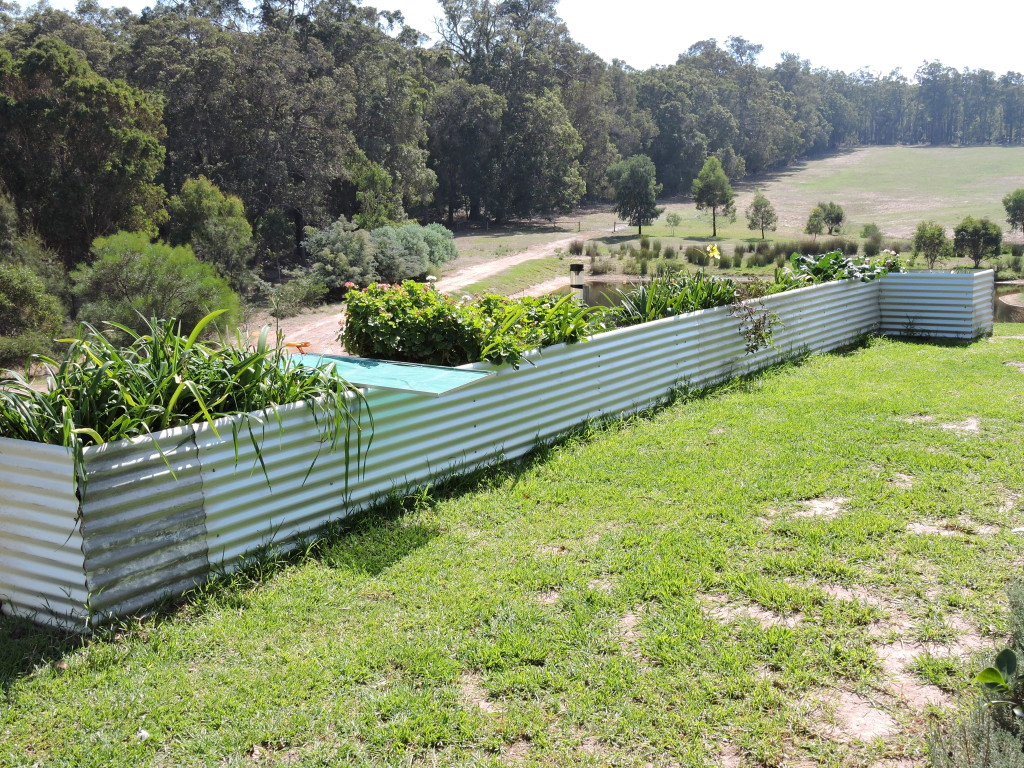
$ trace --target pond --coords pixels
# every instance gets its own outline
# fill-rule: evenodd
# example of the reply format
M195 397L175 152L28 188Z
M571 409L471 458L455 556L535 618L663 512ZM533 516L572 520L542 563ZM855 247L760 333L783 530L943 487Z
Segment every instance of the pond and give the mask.
M1024 284L1016 283L997 283L995 294L995 322L1024 322Z

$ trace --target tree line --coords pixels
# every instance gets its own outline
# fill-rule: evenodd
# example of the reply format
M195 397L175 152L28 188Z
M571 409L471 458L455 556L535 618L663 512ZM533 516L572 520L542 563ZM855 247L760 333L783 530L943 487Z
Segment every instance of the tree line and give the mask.
M312 264L307 242L320 243L318 232L373 231L405 221L509 220L568 211L584 200L606 200L649 157L659 194L689 193L710 158L730 181L855 143L1020 143L1024 137L1024 81L1021 74L949 69L936 62L924 64L912 78L822 70L790 53L771 66L756 63L762 47L738 37L694 43L671 65L637 72L618 60L606 62L572 39L552 0L442 0L438 42L430 45L396 13L379 11L354 0L262 0L253 8L237 0L161 0L139 14L82 0L73 13L0 1L0 195L17 220L9 226L24 253L53 252L46 278L58 265L66 275L97 260L96 241L122 232L141 233L174 247L188 247L239 292ZM370 239L375 262L361 252L365 274L389 273L379 254L394 250L384 235ZM19 258L11 248L1 254L5 263ZM408 263L425 263L420 247ZM331 236L330 242L366 240Z

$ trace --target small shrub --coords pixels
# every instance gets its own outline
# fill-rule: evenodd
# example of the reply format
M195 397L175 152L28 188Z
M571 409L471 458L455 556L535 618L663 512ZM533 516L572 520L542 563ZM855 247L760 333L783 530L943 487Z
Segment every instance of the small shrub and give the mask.
M729 256L723 255L718 259L718 264L719 268L724 270L732 268L733 263Z
M645 235L640 237L640 248L646 250L650 249L651 242L648 236Z
M53 345L53 338L60 329L63 318L62 306L57 298L46 293L44 280L27 267L18 265L0 264L0 364L25 364L31 355L48 353Z
M570 242L568 249L569 254L575 256L583 255L585 246L583 241L578 239Z
M361 286L374 282L378 279L376 264L376 247L369 233L359 230L344 217L340 218L324 229L306 228L302 246L309 255L313 274L328 290L330 296L339 300L344 294L344 284L349 281Z
M640 275L640 269L638 261L632 257L626 257L622 263L622 273L628 275Z
M431 223L421 228L422 234L428 248L428 260L432 266L439 267L455 259L458 254L454 239L454 234L441 223ZM414 224L406 226L414 227L419 226Z
M733 254L734 258L741 260L743 255L746 253L746 246L741 243L735 245L733 250Z
M663 277L680 273L685 271L685 265L674 259L663 259L656 263L654 273L656 277Z
M663 257L666 259L676 259L676 249L672 246L665 246L663 253Z
M1009 251L1012 257L1017 258L1024 257L1024 245L1016 244L1009 244Z
M585 255L591 258L595 258L600 255L598 247L596 243L588 243L585 251Z
M746 249L748 253L754 253L761 244L748 243ZM767 246L767 243L762 244Z
M860 235L863 239L877 239L880 241L882 237L882 233L879 227L873 223L863 225Z
M652 256L656 258L660 255L662 248L662 243L659 239L654 239L651 244L651 250Z
M614 261L609 258L597 258L591 264L591 275L602 275L612 273L614 270Z
M788 261L788 259L783 253L774 257L774 263L777 268L784 267Z
M227 311L216 319L223 329L234 327L240 314L240 304L237 296L212 265L198 261L189 245L173 247L163 242L152 242L147 232L121 232L106 238L97 238L93 244L94 262L73 271L74 293L82 303L77 317L86 322L116 322L142 334L150 328L148 318L175 319L185 334L189 333L211 312L220 308ZM123 339L125 334L112 327L109 331L112 338Z
M270 316L279 319L295 316L303 309L316 306L322 302L328 291L326 286L316 273L308 272L295 271L286 273L289 278L286 282L274 285L266 285L264 289L271 307Z
M685 252L685 259L690 263L699 266L707 266L708 264L709 258L706 252L702 249L696 246L688 246Z
M642 258L638 260L639 274L642 276L646 276L648 273L648 269L649 263L647 258Z

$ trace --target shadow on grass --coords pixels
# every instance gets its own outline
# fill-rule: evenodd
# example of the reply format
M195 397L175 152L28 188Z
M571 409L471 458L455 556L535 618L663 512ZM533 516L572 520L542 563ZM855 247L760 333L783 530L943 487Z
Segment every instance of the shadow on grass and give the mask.
M0 692L6 694L12 684L22 677L27 675L37 668L60 660L63 656L80 647L86 642L82 636L64 629L43 627L28 620L4 615L0 620Z

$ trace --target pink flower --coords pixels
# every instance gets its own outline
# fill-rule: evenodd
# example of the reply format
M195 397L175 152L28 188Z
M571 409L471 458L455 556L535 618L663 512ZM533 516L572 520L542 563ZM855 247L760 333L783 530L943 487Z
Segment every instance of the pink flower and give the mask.
M343 287L347 289L355 288L356 286L355 282L350 281L346 281Z

